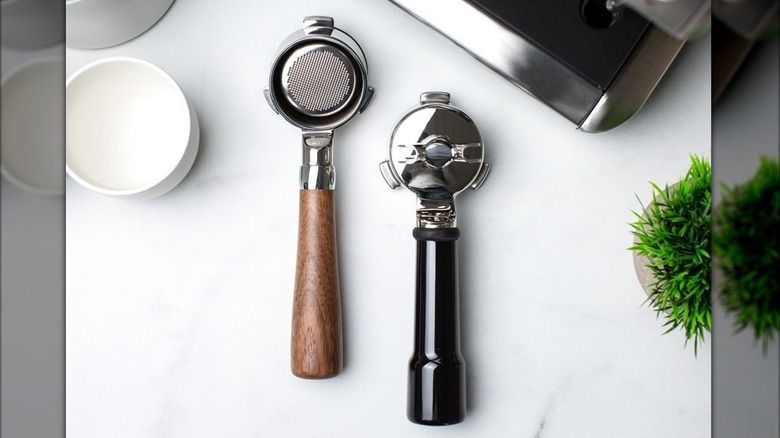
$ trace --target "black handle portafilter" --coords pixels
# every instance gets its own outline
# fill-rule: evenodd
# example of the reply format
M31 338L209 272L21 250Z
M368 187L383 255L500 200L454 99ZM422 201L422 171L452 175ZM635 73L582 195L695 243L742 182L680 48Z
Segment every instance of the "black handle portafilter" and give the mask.
M460 348L460 333L457 243L460 233L457 228L444 228L438 229L416 228L413 234L417 242L417 272L414 351L409 366L407 416L411 422L428 425L447 425L462 422L466 413L466 397L465 364Z
M474 121L463 111L451 105L449 92L430 91L420 94L420 105L407 112L396 126L390 138L389 158L380 164L380 173L391 188L405 187L417 195L416 227L413 232L417 245L416 301L414 339L414 351L409 364L407 415L411 422L426 425L449 425L463 421L466 414L466 369L460 346L460 328L457 241L461 235L457 225L455 197L468 188L478 189L489 173L489 165L484 159L484 140Z

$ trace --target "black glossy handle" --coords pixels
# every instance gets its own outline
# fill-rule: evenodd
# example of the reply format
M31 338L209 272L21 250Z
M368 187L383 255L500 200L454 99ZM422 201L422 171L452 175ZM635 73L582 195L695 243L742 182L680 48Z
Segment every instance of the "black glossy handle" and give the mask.
M417 242L416 306L414 351L409 366L407 416L411 422L429 425L445 425L458 423L464 419L466 411L465 365L460 349L459 303L457 251L457 239L460 234L458 229L417 229L413 232Z

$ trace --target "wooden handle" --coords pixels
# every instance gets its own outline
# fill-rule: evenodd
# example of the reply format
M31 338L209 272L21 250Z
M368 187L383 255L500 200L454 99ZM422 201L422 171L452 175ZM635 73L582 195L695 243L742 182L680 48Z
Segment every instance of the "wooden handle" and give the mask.
M338 275L335 223L335 198L333 190L300 190L300 201L298 247L292 325L291 366L294 375L304 378L318 379L332 377L341 372L343 362L341 305Z

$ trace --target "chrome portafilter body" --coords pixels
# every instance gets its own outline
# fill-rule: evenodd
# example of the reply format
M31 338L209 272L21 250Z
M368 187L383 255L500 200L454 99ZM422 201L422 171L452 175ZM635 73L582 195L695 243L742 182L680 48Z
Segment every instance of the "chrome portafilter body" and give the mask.
M484 142L476 124L461 110L449 104L449 93L430 92L421 94L420 104L404 115L393 130L390 141L389 160L380 163L381 173L391 188L404 186L417 195L417 227L412 231L417 244L416 300L414 349L408 370L407 416L411 422L428 425L445 425L458 423L464 419L466 411L466 383L465 364L460 347L460 323L457 242L460 232L456 225L455 197L467 188L479 188L488 174L489 166L484 160Z
M303 159L300 176L300 199L298 244L292 321L291 370L297 377L318 379L335 376L341 371L343 363L341 305L336 245L335 200L335 170L333 163L332 142L334 130L365 109L373 96L373 89L367 85L367 68L364 54L356 42L348 35L335 27L331 17L313 16L304 19L302 28L285 39L278 49L270 70L269 83L264 93L271 108L289 122L302 130Z
M420 105L413 108L404 115L393 130L390 141L389 160L380 163L380 170L385 180L392 189L402 185L416 194L418 199L417 228L456 228L455 196L468 188L476 189L483 183L489 171L489 165L485 161L482 135L473 120L463 111L449 104L450 94L443 92L428 92L421 94Z

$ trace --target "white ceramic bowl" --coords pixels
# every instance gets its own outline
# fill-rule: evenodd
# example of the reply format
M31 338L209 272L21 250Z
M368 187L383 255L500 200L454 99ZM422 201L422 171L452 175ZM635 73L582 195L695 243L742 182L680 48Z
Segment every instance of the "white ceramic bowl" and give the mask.
M136 37L152 27L166 12L174 0L66 0L65 7L66 21L66 45L73 48L90 49L109 47L123 43Z
M64 118L64 85L62 80L65 68L63 57L47 57L27 62L19 66L2 79L0 96L2 100L1 114L0 145L1 154L0 165L2 175L9 181L21 188L37 194L52 195L61 195L64 190L64 173L63 169L64 155L63 140Z
M87 188L108 195L147 199L162 195L177 185L188 173L196 156L199 143L199 126L195 111L173 79L160 68L146 61L134 58L108 58L86 65L71 76L66 83L66 172L75 180Z

